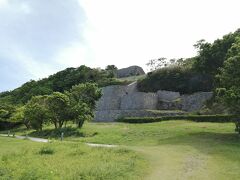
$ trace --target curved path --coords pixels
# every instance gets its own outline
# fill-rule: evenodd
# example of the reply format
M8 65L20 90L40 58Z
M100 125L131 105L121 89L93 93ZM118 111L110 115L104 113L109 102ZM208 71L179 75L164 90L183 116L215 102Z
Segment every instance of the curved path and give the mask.
M5 137L14 137L18 139L28 139L35 142L39 142L46 143L50 141L48 139L38 138L31 137L27 136L22 136L14 135L16 136L4 134L0 134L0 136Z
M46 143L50 142L50 140L41 138L37 138L26 136L22 136L14 135L16 136L4 134L0 134L0 136L5 137L14 137L18 139L26 139L36 142ZM119 147L116 145L102 144L88 143L84 143L87 145L93 147L103 147L110 148Z

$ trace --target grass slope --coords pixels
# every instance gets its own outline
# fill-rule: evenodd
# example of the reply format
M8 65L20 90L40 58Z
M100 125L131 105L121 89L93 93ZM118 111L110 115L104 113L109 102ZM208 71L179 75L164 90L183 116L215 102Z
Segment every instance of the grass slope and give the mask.
M119 144L125 149L132 150L143 155L141 156L150 163L149 169L140 162L136 164L135 171L132 172L134 178L139 179L135 173L139 174L139 168L144 172L148 171L143 177L148 180L195 179L218 180L239 179L240 175L240 137L234 131L234 123L199 123L188 121L168 121L164 122L145 124L106 123L86 123L81 131L73 127L65 129L65 136L66 144L73 144L83 146L81 142L88 142L104 144ZM43 133L28 132L32 135L46 137L50 136L55 137L60 133L47 128ZM114 164L112 161L118 162L114 158L116 155L113 150L106 150L114 154L109 159L109 163ZM122 171L127 174L125 179L132 179L127 175L133 170L129 170L125 165L126 169L122 168ZM98 165L98 158L93 157L94 164ZM85 169L81 173L86 172L88 175L89 170ZM104 177L114 177L110 173ZM109 168L110 171L117 171L113 168ZM74 151L71 146L68 151ZM66 146L57 144L56 149L59 146ZM124 163L119 159L119 164ZM88 163L87 160L82 162ZM21 133L26 133L21 130ZM104 150L102 150L104 155Z

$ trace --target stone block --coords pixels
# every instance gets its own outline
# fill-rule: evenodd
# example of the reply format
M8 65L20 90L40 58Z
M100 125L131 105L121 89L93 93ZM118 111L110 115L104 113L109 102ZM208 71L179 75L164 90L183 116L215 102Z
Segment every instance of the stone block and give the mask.
M157 109L157 105L158 101L157 94L155 93L148 93L140 92L136 92L134 93L133 93L126 95L121 98L121 102L120 109L123 110L137 110L150 109L155 110Z
M199 110L203 107L207 100L209 100L213 97L213 93L211 92L199 92L189 95L182 95L181 98L182 110L190 112Z
M167 91L163 90L159 90L158 92L157 90L157 93L159 101L173 101L179 98L180 98L180 94L179 92Z

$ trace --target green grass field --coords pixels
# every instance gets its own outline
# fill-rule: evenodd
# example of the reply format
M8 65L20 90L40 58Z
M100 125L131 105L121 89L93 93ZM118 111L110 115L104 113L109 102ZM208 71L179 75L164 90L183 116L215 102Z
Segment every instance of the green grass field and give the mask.
M106 180L117 179L121 180L128 179L141 179L143 173L142 169L146 169L147 164L139 154L140 154L124 148L118 148L110 149L112 148L89 147L82 143L66 142L55 142L47 144L43 143L31 142L27 140L19 140L11 138L6 138L0 137L0 180L12 180L16 179L27 180L47 179L45 180L57 179L55 180L61 179L100 180Z
M188 121L167 121L158 123L140 124L108 123L86 123L83 128L79 130L73 127L65 129L65 141L62 143L58 141L48 145L55 150L53 155L42 155L38 153L44 145L27 141L1 138L0 161L2 158L0 169L0 174L9 171L16 175L16 177L20 177L32 167L40 170L36 171L40 176L43 169L47 172L46 176L51 177L66 177L70 179L73 177L82 177L82 179L112 179L144 179L148 180L189 179L230 180L239 179L240 175L240 136L234 132L234 123L199 123ZM58 139L59 133L48 127L41 133L32 132L20 129L15 133L20 134L30 133L28 135L48 138L49 137ZM121 146L116 149L96 148L96 149L85 146L83 142L88 142L104 144L116 144ZM56 162L65 162L64 168L56 165ZM78 149L82 152L87 152L80 155L73 156ZM10 168L4 165L6 158ZM29 163L25 163L28 159L34 159ZM96 171L101 166L101 172ZM107 163L101 159L107 159ZM15 168L18 164L21 168ZM16 156L18 153L23 155ZM26 167L21 165L22 162Z

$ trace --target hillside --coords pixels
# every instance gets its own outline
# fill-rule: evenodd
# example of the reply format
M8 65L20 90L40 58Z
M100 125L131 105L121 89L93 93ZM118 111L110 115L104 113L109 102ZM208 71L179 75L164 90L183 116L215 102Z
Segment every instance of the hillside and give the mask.
M47 78L42 79L37 81L33 80L27 82L20 87L12 91L0 93L0 104L24 104L34 96L41 95L46 95L50 94L54 92L63 92L69 90L73 86L82 83L90 82L97 83L100 87L110 85L117 84L121 84L126 81L121 81L121 82L114 78L110 77L108 72L104 70L98 69L93 69L86 66L81 66L77 68L68 68L55 74L51 75Z

